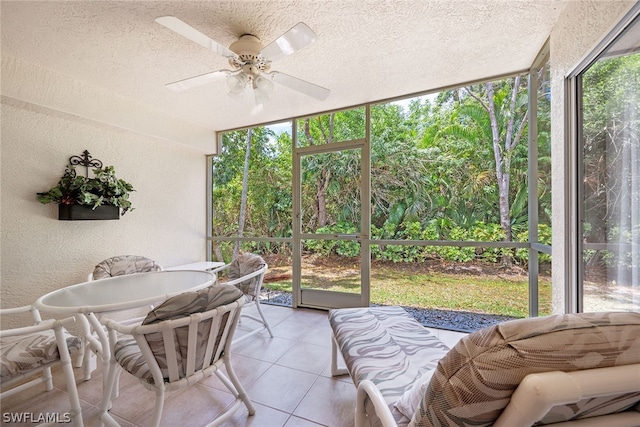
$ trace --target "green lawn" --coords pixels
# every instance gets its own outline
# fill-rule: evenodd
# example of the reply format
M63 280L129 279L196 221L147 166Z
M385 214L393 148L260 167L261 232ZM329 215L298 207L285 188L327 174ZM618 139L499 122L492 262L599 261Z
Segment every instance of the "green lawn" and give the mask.
M528 280L525 275L481 274L462 274L427 271L408 271L400 265L373 266L371 277L371 302L375 304L408 306L413 307L464 311L509 316L521 318L528 317ZM330 268L324 267L316 269L305 269L302 276L303 288L319 289L355 293L359 292L358 270L336 266ZM539 285L539 315L551 314L551 284L548 278L541 277ZM266 283L264 287L279 291L291 292L291 281Z

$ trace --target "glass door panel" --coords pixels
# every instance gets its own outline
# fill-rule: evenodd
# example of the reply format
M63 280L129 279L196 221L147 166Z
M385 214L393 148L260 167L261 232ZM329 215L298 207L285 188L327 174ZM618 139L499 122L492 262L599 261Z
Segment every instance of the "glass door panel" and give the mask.
M355 306L362 305L361 266L362 193L361 189L362 159L362 147L353 148L354 143L340 143L333 146L315 147L302 151L299 156L300 176L300 301L300 305L326 308Z
M634 20L581 76L581 119L582 169L580 209L582 214L581 259L580 272L582 305L581 312L608 311L638 311L640 307L640 119L639 111L640 95L640 16L636 16Z

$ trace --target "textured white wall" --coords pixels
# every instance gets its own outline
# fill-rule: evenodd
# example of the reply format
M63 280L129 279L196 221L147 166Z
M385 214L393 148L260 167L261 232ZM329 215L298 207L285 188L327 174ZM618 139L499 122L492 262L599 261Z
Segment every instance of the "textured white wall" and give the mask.
M552 266L553 300L553 312L558 313L564 312L565 296L565 268L570 267L565 264L564 252L571 250L567 242L571 237L565 226L565 207L567 178L566 174L571 155L565 146L565 78L579 63L583 58L589 54L633 5L636 1L611 1L593 0L591 1L569 2L553 30L550 41L552 92L552 182L553 230L552 245L553 249Z
M121 254L147 255L166 267L205 259L206 198L206 156L201 151L159 140L30 104L3 97L1 133L1 286L2 306L14 306L32 302L40 295L65 286L83 281L96 263L108 257ZM136 191L131 198L135 210L115 221L57 221L57 205L38 203L35 192L44 191L55 185L62 174L70 156L81 154L85 149L108 165L113 165L118 176L133 184Z

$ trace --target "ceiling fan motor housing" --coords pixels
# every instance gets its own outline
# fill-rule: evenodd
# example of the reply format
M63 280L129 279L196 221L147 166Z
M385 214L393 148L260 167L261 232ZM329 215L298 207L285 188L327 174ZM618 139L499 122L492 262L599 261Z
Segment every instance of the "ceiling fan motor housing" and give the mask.
M261 72L267 72L270 68L270 63L260 55L260 52L264 47L258 38L250 34L246 34L241 36L238 40L230 45L228 48L239 56L234 58L229 58L230 65L235 69L242 69L248 76L252 77L257 75Z

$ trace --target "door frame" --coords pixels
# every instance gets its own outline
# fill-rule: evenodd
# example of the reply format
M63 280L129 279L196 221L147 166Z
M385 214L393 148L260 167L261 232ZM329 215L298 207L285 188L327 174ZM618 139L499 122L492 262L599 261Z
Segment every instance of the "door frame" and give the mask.
M325 309L351 307L365 307L370 305L370 273L371 267L370 220L371 191L370 176L371 163L370 158L370 108L366 105L365 112L365 138L326 144L302 147L298 147L297 140L297 120L293 120L292 128L293 172L292 187L293 201L293 216L292 245L293 253L292 278L293 308L304 307ZM361 221L359 235L335 235L302 233L301 202L301 165L302 157L317 154L349 150L360 149L361 158L360 183L361 210L360 215ZM301 285L302 265L302 240L317 238L336 240L355 241L360 242L360 294L354 294L330 291L322 291L310 289L302 289Z

